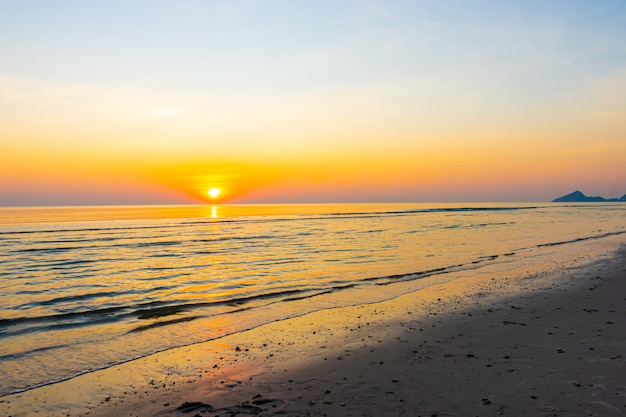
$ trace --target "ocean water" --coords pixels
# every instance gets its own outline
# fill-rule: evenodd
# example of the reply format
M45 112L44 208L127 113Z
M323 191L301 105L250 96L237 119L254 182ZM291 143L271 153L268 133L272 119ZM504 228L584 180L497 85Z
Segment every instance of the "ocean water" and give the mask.
M453 272L465 272L469 275L486 267L514 268L558 257L561 251L588 241L606 239L626 233L626 203L591 204L431 204L311 205L27 208L0 208L0 396L57 381L175 347L205 341L274 321L321 309L385 300L419 288L424 278L438 276L443 280Z

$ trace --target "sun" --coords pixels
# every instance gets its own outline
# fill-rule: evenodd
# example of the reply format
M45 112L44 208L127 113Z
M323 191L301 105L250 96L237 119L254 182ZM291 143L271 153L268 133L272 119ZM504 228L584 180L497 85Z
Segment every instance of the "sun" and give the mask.
M218 197L221 193L221 189L216 187L212 187L207 192L210 197L214 199Z

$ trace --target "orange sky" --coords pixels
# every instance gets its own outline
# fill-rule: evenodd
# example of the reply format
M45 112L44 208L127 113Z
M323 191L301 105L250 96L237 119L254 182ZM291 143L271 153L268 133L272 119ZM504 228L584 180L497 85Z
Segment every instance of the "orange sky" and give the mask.
M210 203L206 193L210 187L222 187L220 202L545 201L578 189L595 196L618 197L626 192L626 27L626 10L601 1L590 11L583 6L560 8L522 3L479 2L477 6L404 2L360 2L349 7L323 1L307 8L286 2L253 4L244 2L151 3L139 1L120 12L125 3L89 4L61 1L53 5L42 1L38 10L17 3L0 16L6 42L0 43L0 52L8 64L0 65L0 205L132 204Z

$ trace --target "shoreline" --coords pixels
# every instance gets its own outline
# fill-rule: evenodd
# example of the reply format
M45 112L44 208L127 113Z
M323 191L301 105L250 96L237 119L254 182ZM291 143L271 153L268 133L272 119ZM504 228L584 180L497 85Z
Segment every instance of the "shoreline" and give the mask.
M459 273L457 280L433 285L388 301L324 310L269 324L204 343L174 349L54 384L0 398L0 416L57 415L82 416L180 416L187 412L200 416L235 415L420 415L582 415L618 415L626 413L626 336L622 335L626 288L626 248L620 247L611 258L586 259L580 250L565 264L555 265L553 271L537 270L508 276L496 271L484 271L477 275ZM621 243L616 237L613 250Z

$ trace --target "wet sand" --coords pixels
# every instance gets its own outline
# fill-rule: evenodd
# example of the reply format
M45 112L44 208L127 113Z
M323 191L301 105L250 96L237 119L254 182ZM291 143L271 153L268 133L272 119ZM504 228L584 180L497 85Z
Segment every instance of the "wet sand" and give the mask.
M436 285L386 302L327 310L271 324L209 342L167 351L57 384L0 398L0 416L248 416L499 416L601 416L626 415L626 248L621 248L611 258L578 260L585 266L554 265L552 270L527 271L523 274L483 271L479 274L459 275L455 281Z

